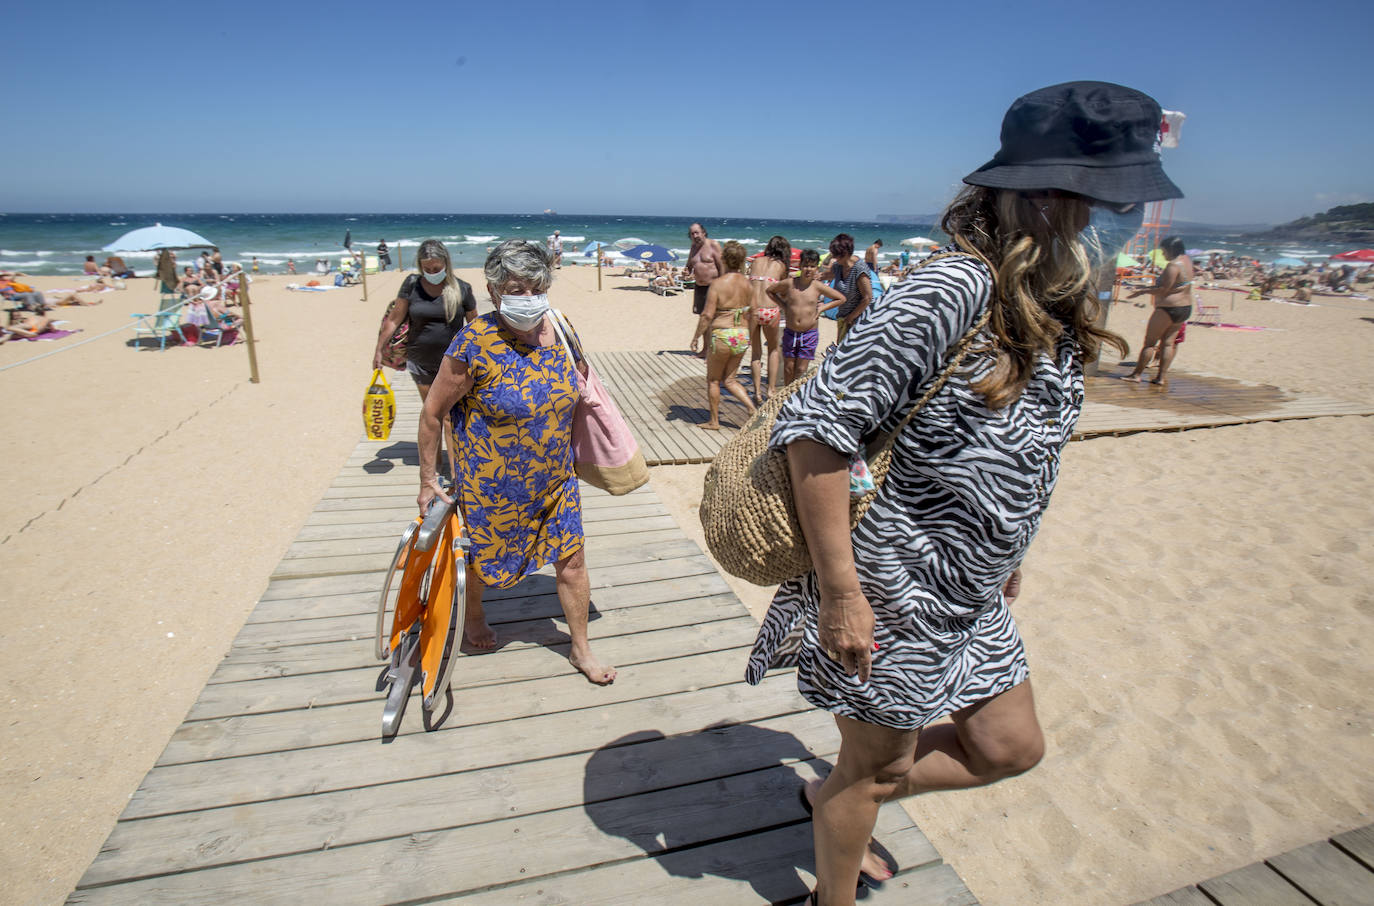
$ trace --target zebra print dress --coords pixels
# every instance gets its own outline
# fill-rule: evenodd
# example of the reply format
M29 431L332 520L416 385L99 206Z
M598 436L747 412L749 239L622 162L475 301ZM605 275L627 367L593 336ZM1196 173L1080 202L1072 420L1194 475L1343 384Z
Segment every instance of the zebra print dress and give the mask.
M1002 588L1035 536L1058 473L1060 451L1071 435L1083 402L1083 371L1076 344L1065 335L1053 355L1041 354L1022 396L1001 410L990 411L970 386L992 366L991 358L974 352L897 438L887 482L852 535L857 574L875 615L877 644L870 681L862 684L819 650L817 632L819 593L815 572L781 584L760 629L745 674L756 685L770 667L796 666L801 695L817 707L869 723L912 730L1018 685L1029 675L1024 650ZM943 366L948 348L968 331L989 302L993 282L985 266L969 257L936 261L893 288L867 310L812 380L786 402L770 439L775 448L808 437L849 456L880 431L891 431Z

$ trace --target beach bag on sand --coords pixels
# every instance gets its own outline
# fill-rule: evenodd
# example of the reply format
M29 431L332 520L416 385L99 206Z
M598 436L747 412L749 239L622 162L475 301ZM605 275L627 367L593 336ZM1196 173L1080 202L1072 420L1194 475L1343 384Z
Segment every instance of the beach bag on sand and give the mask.
M580 342L560 311L551 311L551 321L567 355L580 391L580 398L573 415L572 444L576 474L581 480L614 496L626 495L649 481L647 465L635 439L613 399L585 358ZM578 362L584 362L587 370L585 378L578 368Z
M409 330L409 319L402 322L382 348L382 365L397 370L405 370L407 366L407 353L406 349ZM378 330L384 329L386 320L393 311L396 301L393 299L387 308L382 320L382 327Z
M388 440L395 418L395 397L382 368L373 371L363 402L363 418L366 437L370 440Z
M699 514L709 552L726 572L759 586L772 586L811 571L812 563L796 512L786 451L768 447L775 420L786 400L817 372L814 368L793 383L773 394L761 405L742 430L722 447L706 473ZM870 484L864 480L862 492L850 494L850 529L854 529L882 488L890 467L892 445L911 420L940 389L963 360L976 337L989 320L990 308L950 350L947 363L893 431L871 441L851 465L851 488L858 462L866 462Z

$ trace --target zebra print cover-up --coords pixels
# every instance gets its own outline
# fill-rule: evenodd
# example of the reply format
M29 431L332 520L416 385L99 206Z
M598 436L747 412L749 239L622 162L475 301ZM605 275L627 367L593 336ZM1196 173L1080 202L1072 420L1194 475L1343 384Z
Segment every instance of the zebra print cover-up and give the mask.
M817 632L819 592L815 573L782 583L760 628L745 676L757 685L767 669L796 665L800 693L815 706L868 723L911 730L1014 687L1029 676L1024 649L1001 588L1033 540L1057 478L1060 452L1071 436L1083 402L1083 370L1076 344L1066 334L1052 356L1041 354L1023 394L1002 410L990 411L969 386L990 369L992 357L974 352L897 438L887 481L852 535L858 577L877 619L871 680L863 684L819 651ZM968 331L989 302L993 282L986 266L970 257L936 261L895 286L866 310L816 376L784 404L770 439L775 448L806 437L850 456L879 431L891 431L943 366L948 349Z

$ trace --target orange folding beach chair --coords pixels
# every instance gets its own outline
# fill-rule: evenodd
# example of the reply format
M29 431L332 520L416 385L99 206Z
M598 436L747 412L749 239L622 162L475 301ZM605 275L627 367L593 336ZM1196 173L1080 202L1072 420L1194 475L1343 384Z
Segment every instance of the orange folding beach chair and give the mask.
M414 686L420 684L426 730L435 729L447 715L452 700L449 683L461 642L466 600L466 552L471 545L455 503L446 504L436 498L425 518L417 518L405 529L386 574L378 605L376 655L389 663L378 680L377 691L388 690L382 724L384 738L395 737ZM401 576L389 632L385 627L390 593L396 575ZM448 707L435 717L441 703Z

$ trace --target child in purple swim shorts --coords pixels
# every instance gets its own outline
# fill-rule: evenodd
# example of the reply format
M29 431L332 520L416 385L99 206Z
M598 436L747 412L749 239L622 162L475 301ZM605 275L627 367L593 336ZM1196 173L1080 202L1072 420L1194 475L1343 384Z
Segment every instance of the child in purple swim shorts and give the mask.
M799 274L771 285L765 290L785 311L787 325L783 332L781 345L784 365L783 384L789 384L807 371L815 357L819 338L818 321L821 313L838 306L845 301L844 296L816 278L820 255L816 250L806 249L801 252ZM822 305L822 299L831 300Z

